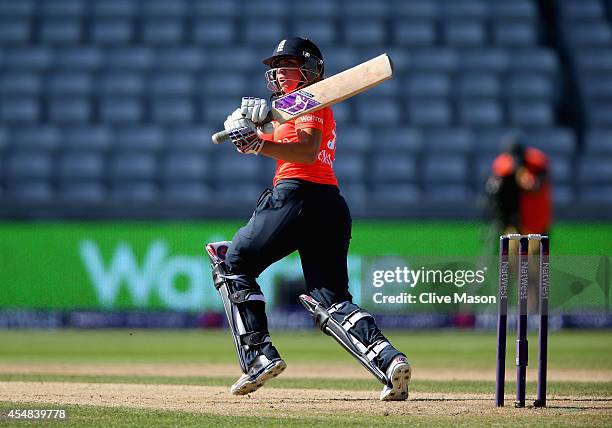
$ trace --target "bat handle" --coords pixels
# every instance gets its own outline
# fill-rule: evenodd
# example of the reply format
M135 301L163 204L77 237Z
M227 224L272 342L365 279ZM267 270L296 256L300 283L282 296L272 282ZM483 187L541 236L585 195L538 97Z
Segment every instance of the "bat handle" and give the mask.
M216 133L212 135L212 140L214 144L220 144L229 138L228 132L224 130Z

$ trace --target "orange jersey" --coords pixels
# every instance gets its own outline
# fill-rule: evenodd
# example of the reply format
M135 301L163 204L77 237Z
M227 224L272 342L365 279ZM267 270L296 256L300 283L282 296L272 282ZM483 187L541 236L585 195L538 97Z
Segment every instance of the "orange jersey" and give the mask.
M331 108L327 107L312 113L304 115L294 120L275 126L273 141L278 143L295 144L298 140L296 131L300 129L313 128L322 131L322 139L317 160L312 164L302 164L277 160L276 170L273 183L275 186L281 179L301 179L322 184L338 185L333 169L333 163L335 159L336 139L336 125Z

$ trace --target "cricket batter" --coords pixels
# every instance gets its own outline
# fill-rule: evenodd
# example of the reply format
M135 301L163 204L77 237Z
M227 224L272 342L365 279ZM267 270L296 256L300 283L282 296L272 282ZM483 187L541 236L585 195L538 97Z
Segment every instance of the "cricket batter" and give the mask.
M259 198L254 212L248 223L237 232L231 241L207 244L207 250L212 261L214 282L221 296L233 336L243 374L230 389L233 394L242 395L255 391L268 380L282 372L287 367L271 340L266 318L264 297L256 279L268 266L297 250L300 256L308 294L300 296L301 301L312 314L318 327L333 338L384 384L380 400L403 400L407 398L411 369L404 354L395 349L378 328L372 315L354 304L348 286L347 256L351 234L351 216L347 205L340 193L333 169L336 145L336 128L332 110L328 107L279 125L272 122L258 128L269 112L268 100L244 97L240 107L227 117L224 126L239 153L267 156L278 160L272 189L266 189ZM276 97L302 89L324 78L324 61L319 48L310 40L298 37L281 40L271 56L262 61L271 68L265 73L268 87Z

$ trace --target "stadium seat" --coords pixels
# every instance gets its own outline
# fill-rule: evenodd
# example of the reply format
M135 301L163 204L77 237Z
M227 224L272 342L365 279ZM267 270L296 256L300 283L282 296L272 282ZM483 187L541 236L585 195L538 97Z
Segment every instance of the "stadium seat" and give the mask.
M458 56L461 68L464 71L500 73L505 71L509 65L509 59L506 51L498 48L479 49L471 49L463 52Z
M334 162L334 172L338 180L343 183L363 183L366 177L366 172L364 158L361 154L353 154L346 152L348 153L343 153L338 162Z
M160 49L157 53L155 66L166 69L176 69L182 71L200 71L206 63L203 51L200 47L174 47L172 48Z
M370 100L366 102L362 100L357 100L356 106L357 118L360 123L381 126L399 124L401 117L400 104L392 99L382 99L380 100Z
M81 0L55 0L51 1L44 1L38 4L43 15L52 16L59 16L63 17L65 16L78 17L84 15L86 11L87 3Z
M460 58L455 50L447 48L428 48L415 51L411 57L410 66L414 71L426 71L451 72L456 71L459 65Z
M549 166L550 176L554 184L563 183L567 184L571 182L573 178L572 169L571 158L555 155L557 156L549 156Z
M447 185L434 185L426 187L425 198L430 201L436 203L444 203L446 204L451 203L466 202L474 199L474 195L472 191L468 186L462 185L449 184Z
M26 0L16 1L7 0L3 1L0 1L0 17L9 17L13 18L20 17L29 17L33 15L37 9L34 0Z
M559 64L559 60L555 52L546 48L524 48L526 49L515 50L510 52L510 68L512 72L534 72L545 73L549 75L553 75L558 72Z
M208 64L220 71L225 71L229 70L234 71L247 71L252 69L256 65L260 63L261 59L254 51L252 48L242 47L238 47L230 49L217 49L210 51L210 55L208 57Z
M274 18L281 18L287 16L291 5L283 0L267 0L264 2L248 2L243 5L243 9L246 16L269 20L274 20Z
M0 17L0 45L15 44L26 44L30 38L31 28L31 23L25 19L14 19Z
M500 84L499 80L495 74L474 72L470 72L459 75L457 78L454 85L457 91L458 96L465 99L474 98L493 98L499 96L500 92Z
M0 99L0 123L7 124L18 124L35 123L39 120L41 111L39 102L36 98L24 97L22 98L6 98Z
M67 152L63 154L59 160L58 171L59 178L66 180L73 180L90 179L97 180L103 178L104 170L104 159L102 155L90 152L78 151L80 152Z
M581 201L599 206L612 207L612 185L602 185L600 186L583 186L581 193Z
M70 203L84 204L101 203L105 201L107 192L103 184L96 181L89 181L85 182L65 182L60 185L56 196L61 200Z
M599 22L593 22L576 24L568 27L567 33L570 43L574 45L578 50L583 47L590 48L595 48L599 47L604 48L612 46L612 30L609 24L604 21Z
M612 100L598 101L588 101L586 105L587 115L587 120L588 124L592 127L612 127Z
M383 185L375 185L368 196L368 203L375 207L383 207L386 214L400 211L400 215L402 209L411 208L418 209L420 203L422 202L421 197L421 192L417 186L413 184L392 184L386 183Z
M16 95L21 96L37 95L41 90L42 85L41 82L41 76L37 73L22 71L6 71L0 74L0 97Z
M54 58L53 52L49 47L37 46L30 46L26 47L17 47L4 49L4 67L9 68L14 68L25 69L29 71L40 70L44 70L49 68L53 62ZM57 64L61 64L60 60Z
M378 144L378 138L375 138L368 127L358 125L350 126L337 125L336 136L336 150L339 152L354 153L358 153L362 154L367 152L372 147L376 144Z
M192 101L185 97L173 97L175 98L154 99L151 103L151 112L153 121L162 125L169 124L183 124L192 122L195 118L195 110Z
M115 136L113 140L117 150L157 151L166 146L165 135L160 127L152 125L140 125L140 126L120 128L115 130Z
M384 22L378 20L369 19L365 20L352 20L347 22L344 35L346 42L350 45L356 45L360 46L365 45L374 45L378 46L384 44L386 40L386 28Z
M112 179L116 181L124 180L143 179L156 179L158 175L157 172L157 165L155 157L151 154L147 153L125 152L116 152L111 159L109 172Z
M55 124L70 125L89 122L92 116L91 106L87 98L71 97L67 98L61 97L59 98L49 100L47 104L48 116L49 121Z
M157 18L156 19L148 20L143 24L142 35L142 39L144 43L149 45L166 44L178 44L183 40L184 32L183 21L177 19Z
M447 126L451 124L452 118L452 114L450 106L446 100L429 100L425 99L421 101L409 101L408 106L408 117L412 125L427 127Z
M239 99L227 99L227 97L222 97L218 98L207 98L205 101L203 113L203 119L205 123L213 125L218 128L222 128L224 122L228 115L232 113L238 106Z
M609 167L612 165L612 157L586 155L582 157L579 162L578 177L580 183L585 184L605 184L609 185L612 181L612 168Z
M405 89L409 98L410 99L418 97L430 98L431 97L447 97L450 95L451 85L448 75L444 73L417 73L407 77L405 85Z
M476 0L463 0L444 3L441 9L442 13L445 18L450 18L473 19L482 20L488 17L489 11L487 5L488 1Z
M215 19L216 20L208 19L206 20L200 20L195 22L193 28L193 39L195 43L202 44L216 45L219 44L231 44L236 38L236 29L233 20Z
M346 183L339 179L340 190L341 194L346 201L353 216L356 214L359 215L366 205L368 198L368 193L365 185L358 183Z
M118 46L108 50L106 61L106 67L129 70L146 70L150 68L154 65L154 52L150 47L142 46L123 47Z
M467 170L467 165L464 156L442 155L434 154L427 157L424 163L424 177L426 183L443 183L462 184L466 182L468 177Z
M128 182L118 182L112 185L109 194L111 200L125 204L137 204L141 203L154 202L159 199L159 190L155 183L148 181L130 181Z
M553 203L555 207L566 207L573 203L576 197L575 192L572 186L566 185L561 185L555 184L552 189L552 197Z
M588 101L597 99L604 100L612 100L612 76L607 74L583 74L579 83L584 94Z
M62 69L75 69L94 70L105 64L106 64L104 54L100 48L92 46L67 46L56 51L55 67Z
M575 152L577 148L577 144L575 134L571 129L563 128L552 128L548 129L544 129L529 131L524 134L525 144L538 148L548 154L554 154L568 156L572 156Z
M94 90L94 82L90 73L75 71L63 72L59 71L50 75L46 83L46 88L51 94L59 96L69 96L88 95Z
M243 40L251 46L261 46L268 50L277 45L286 35L286 31L283 22L267 22L263 27L260 19L249 19L241 26L242 30Z
M203 91L207 96L218 97L222 96L229 97L233 97L236 99L240 99L243 95L247 93L248 85L247 77L245 73L238 73L229 71L227 72L221 72L209 73L200 79L198 85L198 89ZM256 76L252 79L256 80Z
M202 0L195 2L191 5L193 14L198 17L213 18L235 18L242 9L240 2L237 0L226 0L221 2L217 0Z
M100 92L104 95L111 96L116 96L120 95L129 96L136 96L142 94L145 89L143 75L137 72L127 71L112 70L100 75L98 83ZM149 89L148 84L145 88Z
M165 143L171 150L178 149L186 149L198 151L208 151L213 149L211 142L212 129L206 126L196 125L183 125L169 129L167 133Z
M509 105L509 122L513 125L521 127L549 127L553 125L554 117L550 103L535 101L530 102L527 101L523 102L514 102Z
M8 131L4 128L0 127L0 154L1 155L3 151L7 149L9 145L9 140ZM1 169L0 168L0 178L2 175ZM2 159L1 156L0 156L0 160Z
M322 46L334 44L336 43L338 38L337 33L337 28L333 20L322 20L318 18L316 21L304 21L300 20L295 23L295 34L308 34L310 39L314 41L318 45L322 45Z
M500 104L494 100L468 100L459 102L459 121L462 125L477 127L496 127L502 125L503 114Z
M251 156L241 156L236 153L234 148L228 146L227 150L231 153L226 153L216 154L212 166L213 171L210 178L215 177L216 181L229 182L258 182L262 175L262 164L257 157Z
M233 183L227 183L222 186L215 189L213 201L229 205L233 209L241 206L250 209L254 208L259 196L263 190L261 186L256 184L242 182L242 183L235 182Z
M62 146L67 149L83 150L90 151L104 151L110 148L112 143L114 142L114 135L110 127L103 125L93 125L89 126L72 126L67 128L64 132L62 138Z
M22 126L14 128L11 134L11 139L16 149L55 150L62 144L63 139L59 130L55 127L43 125L34 125L32 126Z
M491 15L495 20L512 21L534 21L537 17L536 4L529 0L515 0L511 1L503 0L497 0L489 2Z
M483 45L486 41L486 35L483 25L478 21L460 21L450 20L443 23L443 32L445 44L459 48L476 47Z
M153 94L163 96L175 96L179 95L184 96L188 96L192 94L194 90L194 84L191 74L177 71L172 72L160 72L152 76L147 87Z
M604 17L605 13L602 6L603 6L600 0L562 0L559 4L559 9L564 19L571 21L577 21L598 20Z
M140 122L144 116L144 110L141 100L137 98L118 97L116 98L110 98L102 99L99 103L99 110L100 118L105 122L111 124L127 124Z
M504 83L504 94L511 100L529 100L552 101L555 97L555 87L552 81L544 75L538 74L530 74L521 73L510 75Z
M133 27L131 21L127 20L111 19L103 19L99 20L96 20L90 24L90 39L93 44L108 45L114 44L117 45L125 44L129 44L134 36Z
M47 181L19 181L10 183L7 187L7 194L13 199L25 202L47 202L53 199L54 193L51 183Z
M162 191L164 198L171 202L199 204L205 205L210 203L214 198L213 192L210 187L198 181L192 182L167 182Z
M473 150L475 139L471 131L467 128L443 128L439 129L435 129L425 133L423 141L424 146L428 152L433 153L468 154Z
M327 51L323 48L323 54L326 55L325 62L325 73L330 76L349 68L359 64L359 60L354 49L346 46L342 46L340 47L334 47L333 50Z
M396 44L403 46L430 46L435 44L436 38L436 34L433 22L419 20L411 22L397 21L394 30L394 40Z
M20 150L9 155L5 163L5 178L10 181L29 179L47 179L51 178L53 171L53 162L51 154L47 152L37 151L26 151Z
M211 175L211 171L207 162L207 158L200 153L190 151L172 152L164 158L162 162L161 172L164 179L168 181L189 180L204 180Z
M612 48L605 49L602 48L598 49L586 49L576 52L576 59L579 69L588 72L605 74L606 73L609 75L612 71Z
M372 177L375 183L388 182L414 182L417 177L417 167L414 156L398 154L384 153L376 156L373 161L371 168Z
M439 17L441 8L438 2L434 2L429 0L393 0L391 8L392 14L402 20L406 18L411 19L423 20L428 19L435 19Z
M612 128L595 128L590 130L586 133L585 140L585 151L590 155L595 155L599 154L603 155L612 156Z
M79 20L65 19L51 19L42 22L40 30L40 41L44 44L76 44L80 42L82 35L82 24Z
M141 7L142 13L146 16L168 18L166 17L179 18L184 17L189 11L188 5L185 0L148 0L142 4Z
M127 18L135 16L139 11L138 4L138 0L106 0L102 1L93 1L91 4L91 9L93 16L98 16L108 18Z
M531 22L498 22L493 27L493 39L496 45L512 48L521 47L527 47L537 45L537 33Z
M377 129L375 133L376 137L374 145L378 151L387 151L393 153L399 153L404 152L416 154L422 150L423 142L423 138L421 133L417 128L396 127L391 128L386 128L381 130Z
M340 2L331 2L327 0L312 0L308 2L296 2L292 7L291 13L295 15L298 21L307 21L314 17L317 19L324 19L335 18L341 8ZM313 36L313 40L316 42L316 40ZM304 33L296 33L299 34L306 34Z

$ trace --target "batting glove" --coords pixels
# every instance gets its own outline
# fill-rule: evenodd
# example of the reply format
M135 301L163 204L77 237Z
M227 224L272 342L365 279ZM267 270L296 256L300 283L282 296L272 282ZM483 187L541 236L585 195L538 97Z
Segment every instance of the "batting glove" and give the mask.
M259 98L249 97L243 97L240 108L242 116L250 120L254 123L258 125L265 121L270 111L267 100Z
M258 136L256 125L249 119L243 117L241 108L237 108L231 115L229 115L224 123L224 127L228 134L231 141L236 147L238 152L245 154L254 154L258 156L265 142Z

